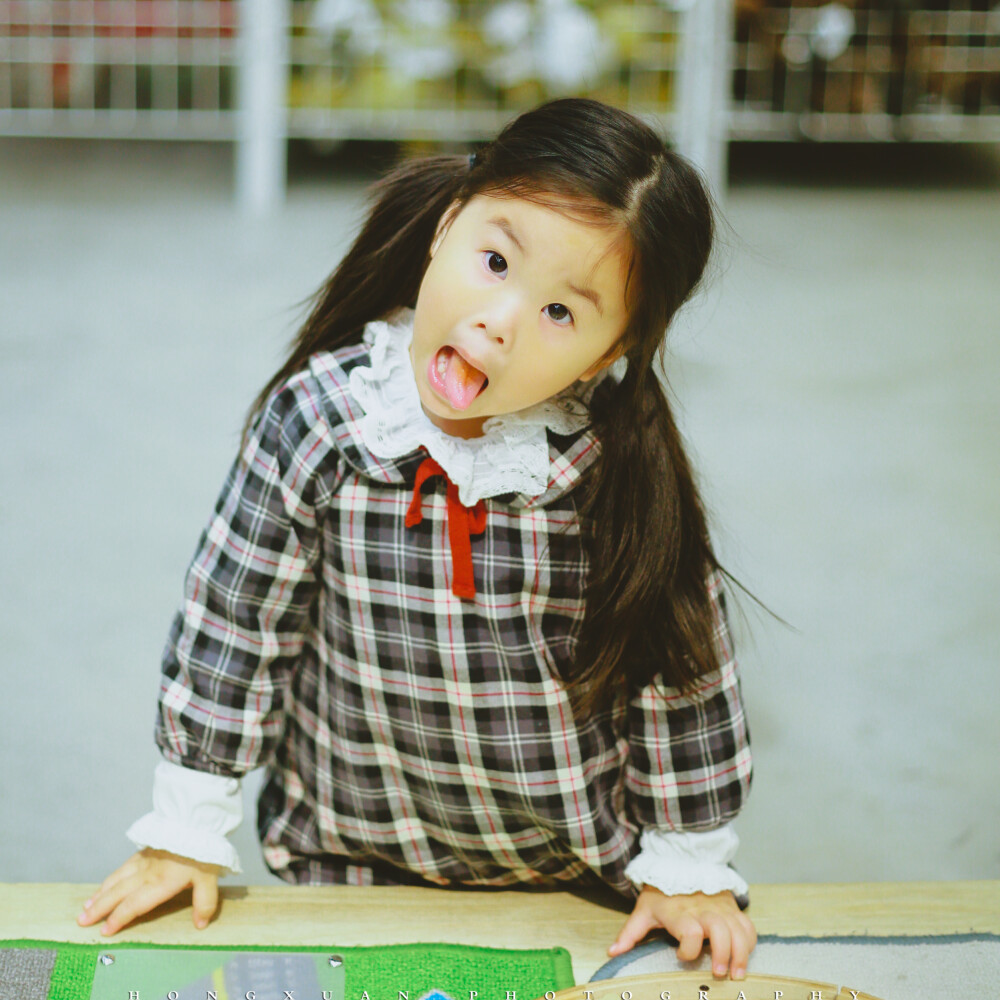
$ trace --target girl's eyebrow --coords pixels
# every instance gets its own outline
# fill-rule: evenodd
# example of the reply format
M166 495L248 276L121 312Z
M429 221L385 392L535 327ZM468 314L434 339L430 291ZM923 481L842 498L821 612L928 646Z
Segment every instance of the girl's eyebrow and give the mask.
M604 315L600 296L597 291L588 287L581 288L569 282L566 282L567 287L574 293L591 301L598 312L602 317Z
M508 219L501 216L488 219L487 224L497 227L513 242L522 254L526 253L524 246L515 233ZM566 282L567 287L576 294L589 300L594 306L600 315L604 316L600 295L594 290L588 287L580 288L570 282Z
M504 217L494 217L488 220L488 224L492 225L498 228L515 244L522 254L526 252L524 246L515 233L508 219Z

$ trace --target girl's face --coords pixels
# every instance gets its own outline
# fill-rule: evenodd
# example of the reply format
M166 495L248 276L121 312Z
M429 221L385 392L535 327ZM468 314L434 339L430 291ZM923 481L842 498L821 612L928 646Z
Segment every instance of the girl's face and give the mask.
M623 292L625 263L620 232L575 220L541 204L516 198L476 195L458 211L449 210L440 222L417 299L410 357L423 408L435 425L460 438L479 436L486 418L523 409L559 393L578 379L588 380L618 357L614 349L628 321Z

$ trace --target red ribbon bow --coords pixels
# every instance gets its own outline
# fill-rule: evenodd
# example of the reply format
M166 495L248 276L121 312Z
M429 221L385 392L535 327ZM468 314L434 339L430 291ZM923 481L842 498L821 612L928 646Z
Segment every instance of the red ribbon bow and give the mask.
M449 539L451 549L453 574L452 593L461 598L470 599L476 596L471 547L471 534L482 534L486 525L486 510L484 502L480 500L471 508L464 506L459 499L458 487L449 479L441 466L434 459L427 457L418 468L411 501L405 519L405 527L411 527L422 522L421 487L430 476L439 475L445 478L447 485L446 495Z

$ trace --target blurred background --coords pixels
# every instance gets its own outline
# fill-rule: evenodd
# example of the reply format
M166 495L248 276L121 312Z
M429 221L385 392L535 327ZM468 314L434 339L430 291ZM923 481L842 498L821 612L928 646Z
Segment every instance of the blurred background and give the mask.
M668 379L708 503L721 560L784 624L742 598L738 642L756 762L754 793L737 826L743 841L738 864L751 883L1000 878L1000 688L996 671L1000 646L1000 400L1000 8L990 0L863 0L830 4L770 0L677 0L671 3L586 0L0 0L0 626L3 690L0 700L0 881L99 881L131 852L123 830L149 808L159 656L194 546L237 447L243 415L304 317L301 305L336 265L364 217L367 186L400 155L473 148L519 110L561 94L588 94L641 113L706 172L725 217L710 278L670 331ZM256 774L246 781L247 821L236 837L246 871L232 882L267 882L252 824Z

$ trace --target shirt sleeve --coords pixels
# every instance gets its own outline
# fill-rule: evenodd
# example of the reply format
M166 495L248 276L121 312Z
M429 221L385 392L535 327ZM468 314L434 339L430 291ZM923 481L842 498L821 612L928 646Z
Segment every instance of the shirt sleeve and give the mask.
M660 842L666 834L696 834L719 829L730 822L742 808L749 791L751 776L751 753L738 675L725 613L721 574L715 572L709 580L709 593L714 615L714 635L720 668L699 678L697 689L689 694L654 682L636 694L628 708L629 757L625 778L626 817L644 832L655 827ZM721 869L729 866L719 855ZM650 847L640 844L643 853Z
M156 740L167 762L227 778L238 777L269 760L283 732L286 693L310 626L311 609L317 600L320 546L317 511L339 483L341 465L330 443L330 432L317 404L318 387L305 372L272 394L231 470L187 574L183 604L175 618L164 651Z

